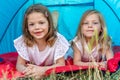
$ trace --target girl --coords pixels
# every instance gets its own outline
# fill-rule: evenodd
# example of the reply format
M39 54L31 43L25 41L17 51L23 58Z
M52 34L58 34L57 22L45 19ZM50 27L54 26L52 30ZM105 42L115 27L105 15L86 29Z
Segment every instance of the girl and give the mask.
M77 35L73 40L74 57L73 61L75 65L83 66L87 66L94 67L105 68L106 70L107 66L107 60L111 59L113 56L113 55L110 43L110 39L107 35L106 32L106 28L105 23L102 16L98 11L94 10L89 10L85 12L81 20L77 34Z
M46 7L42 5L38 4L35 4L30 7L29 7L24 16L23 29L23 35L18 38L15 40L14 41L14 45L19 55L17 60L17 64L16 66L17 70L23 72L26 76L30 77L39 78L43 76L46 70L59 66L64 66L65 64L64 56L67 51L69 48L69 44L65 38L60 34L56 32L53 25L53 21L50 13ZM28 62L30 63L32 64L28 64Z

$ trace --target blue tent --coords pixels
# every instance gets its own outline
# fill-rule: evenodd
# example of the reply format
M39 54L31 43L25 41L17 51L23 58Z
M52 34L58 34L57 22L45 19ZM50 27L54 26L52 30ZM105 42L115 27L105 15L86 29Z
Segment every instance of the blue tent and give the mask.
M22 34L22 22L23 16L25 11L28 7L29 6L36 3L41 3L47 6L51 12L55 10L57 10L59 13L58 26L57 28L60 33L64 35L67 39L68 40L72 40L75 36L76 32L78 28L78 25L81 18L81 16L86 10L91 9L96 9L100 11L103 15L107 24L108 33L112 39L113 45L115 45L120 46L120 37L118 37L120 34L120 32L117 30L120 30L120 13L119 15L120 9L120 0L11 0L13 1L9 0L5 1L6 0L1 0L0 3L0 30L1 28L0 35L0 54L6 53L9 52L14 52L15 50L14 46L13 45L13 40Z

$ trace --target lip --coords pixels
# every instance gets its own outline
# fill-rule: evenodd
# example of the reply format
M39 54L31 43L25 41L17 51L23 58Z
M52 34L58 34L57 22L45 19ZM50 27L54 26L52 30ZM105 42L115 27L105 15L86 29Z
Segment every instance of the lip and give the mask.
M94 30L87 30L87 32L94 32Z
M34 32L35 35L41 35L42 32Z

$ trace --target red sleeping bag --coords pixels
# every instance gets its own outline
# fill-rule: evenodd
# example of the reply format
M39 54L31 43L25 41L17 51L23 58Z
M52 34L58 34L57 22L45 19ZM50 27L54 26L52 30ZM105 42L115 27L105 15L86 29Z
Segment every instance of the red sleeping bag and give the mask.
M4 80L5 77L3 76L6 76L6 79L10 79L18 77L23 77L23 74L17 71L15 67L16 66L16 62L18 54L17 52L9 52L11 53L1 54L0 56L1 60L0 65L0 80Z
M108 59L107 66L108 64L108 69L110 72L114 72L118 69L120 60L120 52L116 52L113 58L109 60Z
M73 59L70 57L68 57L68 58L65 62L66 65L65 66L61 66L54 68L52 68L46 71L46 75L50 75L50 74L55 73L58 74L56 73L68 72L72 72L80 70L87 70L89 68L95 68L93 67L85 66L81 66L73 65ZM100 70L104 70L105 72L105 69L103 68L98 69Z
M8 53L0 55L0 58L4 59L0 61L3 61L1 62L0 63L0 80L3 76L3 74L7 72L7 78L12 79L10 78L17 77L21 77L25 76L21 73L17 71L15 67L18 54L17 52L10 52L12 53ZM52 68L46 71L46 75L49 75L54 72L55 73L69 72L79 70L84 70L90 68L87 66L79 66L73 65L73 61L71 57L68 57L67 61L66 59L66 66L62 66L54 68ZM113 58L109 60L108 61L107 66L108 64L108 70L111 72L115 72L117 70L119 61L120 61L120 52L116 52L118 53L115 53L114 58ZM100 70L104 70L106 69L102 69Z

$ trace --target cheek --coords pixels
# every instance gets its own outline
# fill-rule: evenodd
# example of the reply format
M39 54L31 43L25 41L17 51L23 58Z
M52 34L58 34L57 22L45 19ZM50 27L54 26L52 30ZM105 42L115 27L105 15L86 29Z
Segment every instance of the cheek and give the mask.
M31 34L32 34L32 31L34 31L30 28L28 28L28 33Z
M50 29L50 27L48 23L46 26L47 33Z
M82 29L81 27L81 33L85 33L86 29L84 26Z
M99 34L102 30L101 25L98 29Z
M32 29L30 28L28 28L28 32L31 32Z

